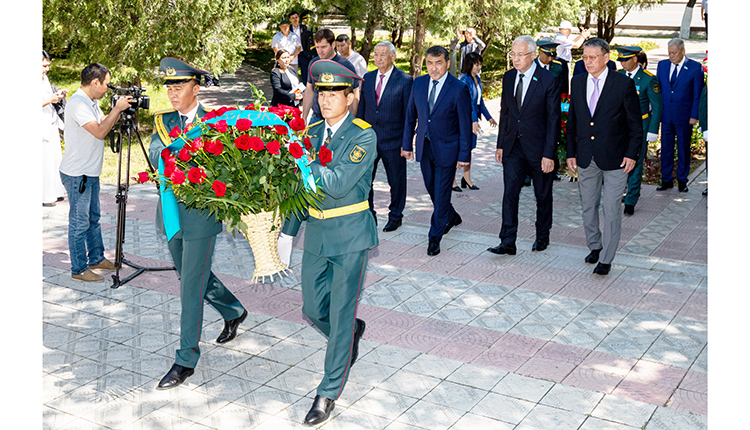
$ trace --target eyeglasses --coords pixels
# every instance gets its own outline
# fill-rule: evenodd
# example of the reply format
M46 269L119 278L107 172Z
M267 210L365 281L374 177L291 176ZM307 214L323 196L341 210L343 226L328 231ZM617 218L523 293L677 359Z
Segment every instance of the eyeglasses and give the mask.
M527 56L533 53L534 52L518 53L510 51L509 56L512 58L521 58L525 56Z
M79 194L81 194L86 190L87 176L85 175L84 174L81 182L79 186Z
M584 61L593 60L600 56L609 55L607 54L600 54L591 56L584 55L580 58Z

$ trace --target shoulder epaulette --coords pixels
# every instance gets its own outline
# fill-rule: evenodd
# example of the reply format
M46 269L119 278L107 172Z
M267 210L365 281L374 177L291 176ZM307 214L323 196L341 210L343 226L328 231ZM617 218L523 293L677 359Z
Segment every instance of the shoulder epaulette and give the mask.
M163 114L169 113L175 110L165 110L156 113L154 117L155 131L159 136L163 143L166 147L171 141L171 139L167 130L163 122Z
M175 112L175 109L168 109L160 111L159 111L154 114L156 115L162 115L168 113Z
M325 120L321 120L319 121L318 121L309 125L308 124L308 128L310 128L319 124L323 122Z
M558 64L562 66L562 63L560 61L556 60L553 59L552 62Z
M645 69L642 69L644 73L645 73L649 76L653 76L655 75L651 72Z
M366 129L371 127L371 125L365 121L359 118L354 118L352 121L353 123L362 129Z
M624 70L623 68L620 68L615 71L620 72Z

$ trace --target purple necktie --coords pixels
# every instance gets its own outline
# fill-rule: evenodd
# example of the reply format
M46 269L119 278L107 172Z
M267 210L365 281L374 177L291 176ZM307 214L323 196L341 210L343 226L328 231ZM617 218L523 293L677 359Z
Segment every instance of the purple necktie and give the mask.
M592 78L593 81L595 86L589 102L590 112L592 117L593 117L596 107L600 95L600 91L598 85L599 79L597 78Z
M384 74L380 74L380 79L376 88L376 104L379 105L380 97L381 95L382 83L385 75Z

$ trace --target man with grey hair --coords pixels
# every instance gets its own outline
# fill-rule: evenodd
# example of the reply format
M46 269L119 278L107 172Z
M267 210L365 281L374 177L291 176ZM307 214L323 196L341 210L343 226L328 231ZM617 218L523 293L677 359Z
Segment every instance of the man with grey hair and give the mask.
M496 160L503 165L504 192L502 203L502 226L499 234L501 242L498 246L488 249L491 253L516 255L516 240L518 228L518 216L519 196L526 177L531 175L537 204L536 239L531 251L544 251L549 244L549 236L552 223L552 188L555 152L555 146L561 114L559 81L552 73L535 63L536 44L531 36L525 35L515 39L510 52L514 68L504 73L496 156Z
M690 170L690 145L693 127L698 121L700 97L704 84L702 67L699 63L686 57L684 42L680 37L669 40L668 47L669 59L661 60L657 66L657 77L662 96L663 108L661 120L661 150L660 154L662 178L661 184L656 191L662 191L673 188L674 150L676 141L678 162L676 173L679 192L688 192L687 180Z
M572 77L569 113L567 125L567 164L570 170L578 173L584 229L590 254L584 260L591 264L598 263L593 273L600 275L608 275L619 243L622 214L622 195L627 183L628 174L634 167L640 151L643 129L638 97L633 81L624 74L611 72L606 65L609 59L609 44L601 38L592 38L583 43L583 59L588 73ZM603 232L599 227L599 208L601 202L604 221Z
M371 124L377 135L377 153L372 174L375 179L378 163L382 159L390 189L390 199L388 220L383 231L388 232L394 231L401 226L407 191L406 159L401 156L401 146L403 134L405 113L413 82L412 76L393 66L396 59L396 47L390 42L384 41L377 44L374 49L373 61L377 69L365 74L356 116ZM372 188L369 195L370 209L375 217L374 201L374 192Z

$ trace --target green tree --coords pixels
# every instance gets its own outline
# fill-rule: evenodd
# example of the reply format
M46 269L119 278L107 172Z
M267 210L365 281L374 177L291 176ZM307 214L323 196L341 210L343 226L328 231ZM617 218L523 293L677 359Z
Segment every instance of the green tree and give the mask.
M580 28L591 28L594 21L596 20L597 36L611 42L614 37L616 27L631 10L646 10L658 5L664 4L666 0L581 0L584 11L584 20L578 24Z
M246 0L43 0L43 44L53 55L64 56L83 64L99 62L113 70L113 81L137 82L139 78L152 79L157 75L160 60L167 56L177 57L217 75L226 71L234 71L241 63L252 26L265 20L267 7L261 3Z

